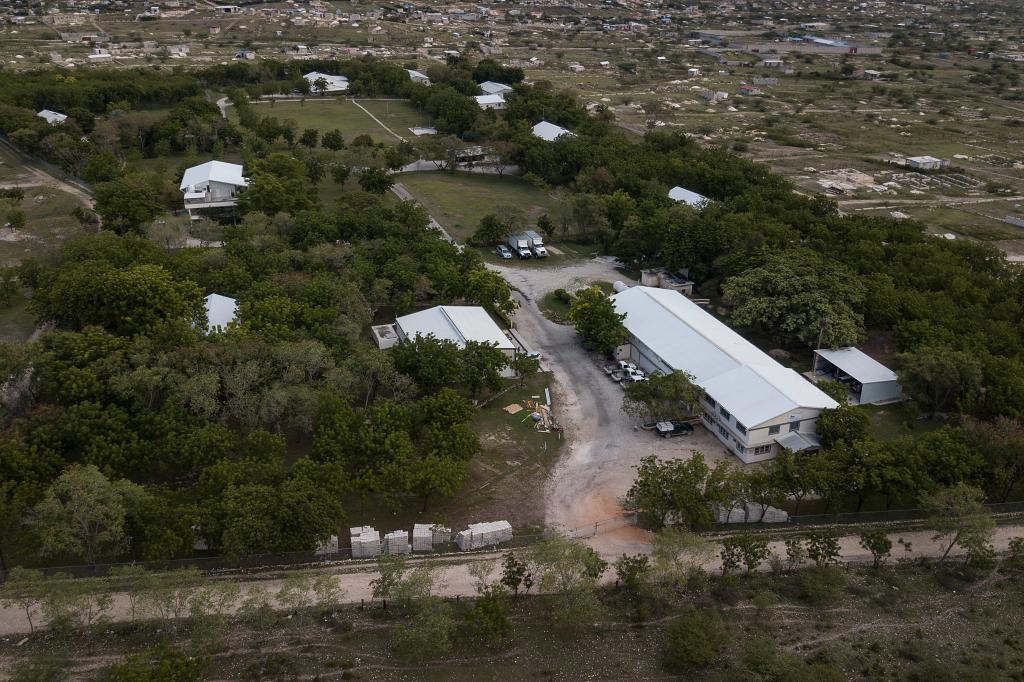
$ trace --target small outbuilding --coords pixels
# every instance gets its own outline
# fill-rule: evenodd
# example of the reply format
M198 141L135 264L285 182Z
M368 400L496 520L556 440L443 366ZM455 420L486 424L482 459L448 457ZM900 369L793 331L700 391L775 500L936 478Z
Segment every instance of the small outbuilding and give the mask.
M35 114L39 117L47 121L51 126L63 124L68 119L67 115L55 111L44 109Z
M233 298L214 293L209 295L205 299L205 305L207 320L207 333L225 332L231 323L236 320L238 306L237 301Z
M533 126L532 131L533 135L546 141L551 142L564 136L575 137L574 133L562 127L544 120Z
M817 380L835 380L846 384L850 388L851 402L858 404L881 404L902 401L902 392L896 373L853 346L836 349L819 349L814 352L813 372Z
M668 192L668 197L674 201L684 203L698 210L702 209L708 204L709 199L703 195L680 186L675 186Z
M475 96L475 100L478 106L482 109L490 109L501 110L505 108L505 102L504 97L500 94L489 94L485 95Z

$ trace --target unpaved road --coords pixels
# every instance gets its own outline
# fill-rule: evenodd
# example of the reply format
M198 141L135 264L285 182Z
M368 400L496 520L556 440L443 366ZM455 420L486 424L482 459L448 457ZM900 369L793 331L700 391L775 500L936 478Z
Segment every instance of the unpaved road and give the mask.
M475 596L475 580L469 573L469 566L476 561L493 561L492 571L487 580L496 580L500 571L497 561L502 554L495 552L460 558L463 563L438 565L435 573L436 579L434 594L446 597ZM338 575L342 587L345 591L343 601L350 603L370 602L373 596L370 582L378 575L370 562L343 562L314 570L310 573L328 573ZM938 557L942 552L929 530L890 534L894 544L893 558L915 559L922 557ZM30 632L28 622L20 609L3 604L0 608L0 636L7 637ZM251 591L262 589L273 595L283 586L280 578L267 576L263 579L251 577L225 577L224 580L235 579L239 581L240 594L236 604ZM840 539L841 560L846 563L871 563L871 555L859 546L859 537L847 536ZM126 593L114 593L110 608L105 615L114 621L125 622L131 619L131 606ZM1010 539L1024 535L1024 526L1004 526L997 529L994 544L996 551L1006 551ZM717 555L702 564L707 571L719 571L721 566ZM784 542L770 542L770 550L785 557ZM615 582L615 572L609 568L601 579L605 583ZM901 538L910 543L913 552L905 553L896 541ZM32 620L37 630L46 625L40 614ZM611 563L619 554L606 552L602 556ZM767 564L763 564L760 570L768 570ZM955 550L950 556L961 556ZM419 558L410 563L420 563Z
M545 318L537 307L536 299L557 288L573 290L597 281L626 281L632 284L608 259L594 259L563 267L530 264L526 267L494 266L519 292L520 307L514 317L515 327L532 348L542 352L545 364L554 374L554 409L568 439L560 460L549 481L546 492L545 517L547 525L558 528L576 529L618 516L622 511L618 501L631 485L635 473L633 468L643 457L654 454L664 457L689 457L695 449L703 452L710 461L728 457L718 440L699 427L691 437L666 440L636 428L634 420L621 411L623 389L607 377L600 366L601 359L584 350L573 327L554 323ZM600 552L611 555L649 550L648 534L636 528L622 528L589 538L587 542Z

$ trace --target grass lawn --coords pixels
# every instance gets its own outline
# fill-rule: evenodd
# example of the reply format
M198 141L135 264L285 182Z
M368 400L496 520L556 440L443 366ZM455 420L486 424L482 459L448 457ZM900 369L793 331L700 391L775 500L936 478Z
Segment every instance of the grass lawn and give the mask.
M20 158L13 152L5 146L0 145L0 182L7 182L15 180L23 173L23 166Z
M867 413L869 417L868 434L881 441L891 441L905 435L915 434L919 435L938 429L944 424L940 421L920 419L907 402L885 405L864 405L859 408Z
M36 328L35 317L28 309L29 300L20 292L11 299L10 304L0 308L0 341L15 343L21 343L27 341Z
M556 197L541 190L519 177L463 173L433 172L403 173L396 178L456 240L462 242L475 231L482 217L490 212L500 215L506 210L515 209L523 211L529 221L534 221L544 213L554 213L562 208L563 202ZM563 248L556 243L556 248Z
M70 214L81 202L75 197L54 187L25 187L25 197L18 207L25 215L25 227L17 232L5 230L0 231L0 265L13 266L30 257L46 262L52 260L59 251L59 245L68 238L82 232L82 226ZM0 209L5 214L11 210L9 201L0 202Z
M255 111L262 116L273 116L281 120L294 119L300 131L311 127L325 132L336 128L342 131L347 143L357 136L364 134L370 135L376 142L395 143L397 139L353 102L347 99L311 96L305 101L295 100L254 103ZM404 101L381 101L363 100L359 102L380 119L382 123L403 137L410 135L407 128L414 125L429 125L429 119ZM237 115L232 106L227 109L230 120L237 121Z

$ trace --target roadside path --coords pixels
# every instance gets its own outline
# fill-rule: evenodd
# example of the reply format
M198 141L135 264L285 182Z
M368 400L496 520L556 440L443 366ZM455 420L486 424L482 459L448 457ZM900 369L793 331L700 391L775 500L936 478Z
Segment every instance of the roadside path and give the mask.
M434 595L451 598L475 596L476 579L468 572L471 565L482 561L494 561L486 580L493 581L500 576L499 561L504 552L491 552L464 556L447 555L436 559ZM345 592L343 602L353 604L372 601L372 589L370 582L378 576L372 562L341 562L310 570L310 574L328 574L337 575ZM941 555L942 549L932 538L930 530L890 534L893 544L893 559L935 558ZM30 632L23 610L5 605L0 607L0 636L11 636ZM261 589L274 595L284 584L278 574L269 574L264 578L245 577L237 579L241 591L236 605L248 594ZM872 562L871 555L859 546L859 536L850 535L840 538L841 562L863 564ZM131 617L131 604L126 593L113 593L110 609L105 615L115 622L128 622ZM998 552L1005 552L1011 538L1024 536L1024 525L997 527L994 546ZM715 546L715 557L701 563L705 570L713 572L722 569ZM770 542L770 550L783 557L785 553L784 542ZM602 584L615 582L615 571L610 569L602 576ZM611 563L615 561L621 552L604 552L601 556ZM45 629L45 620L41 615L33 619L37 630ZM912 552L904 552L897 542L901 538L910 544ZM410 559L409 566L421 565L431 560L416 558ZM231 580L233 577L210 577L209 580ZM763 564L759 570L768 570L768 564ZM951 556L963 556L960 552L954 551ZM460 563L446 563L453 560Z
M355 99L351 99L352 102L385 130L400 141L405 142L407 139L399 135L392 130L379 119L363 106Z

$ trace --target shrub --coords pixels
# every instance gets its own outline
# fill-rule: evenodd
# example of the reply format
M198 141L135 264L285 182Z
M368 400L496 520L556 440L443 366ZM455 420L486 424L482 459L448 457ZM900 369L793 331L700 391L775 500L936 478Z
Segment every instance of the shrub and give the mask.
M834 602L839 596L845 584L845 577L841 570L833 566L816 566L804 569L800 575L800 598L812 604L820 605Z
M678 618L666 629L663 653L663 666L667 671L675 673L684 673L705 667L714 661L727 643L727 630L718 612L712 609L697 609L688 605Z
M572 300L572 296L569 292L562 288L554 290L553 294L556 299L561 302L567 304L571 303Z

